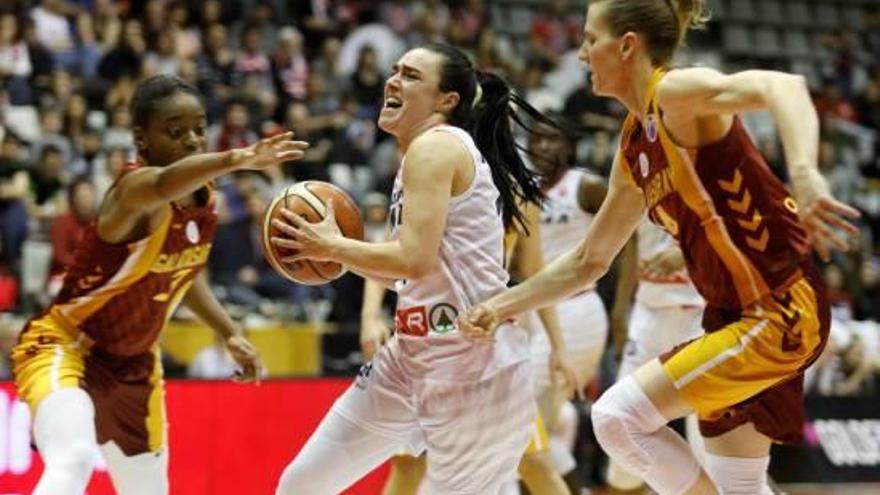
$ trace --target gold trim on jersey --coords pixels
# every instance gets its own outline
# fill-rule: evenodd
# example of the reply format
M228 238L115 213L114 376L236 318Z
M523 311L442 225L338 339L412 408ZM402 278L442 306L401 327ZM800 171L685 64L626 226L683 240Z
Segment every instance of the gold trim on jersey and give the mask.
M696 149L685 149L677 145L668 134L662 119L658 101L655 97L656 87L665 72L658 68L653 76L648 92L648 98L654 112L659 141L663 149L665 157L672 171L671 176L674 187L687 207L697 215L709 242L716 254L726 267L733 280L741 304L746 305L756 301L769 292L769 288L757 269L733 241L723 220L716 209L712 198L702 183L695 169Z
M173 218L173 213L169 207L159 227L145 238L128 245L129 253L128 257L113 277L92 292L75 298L63 304L53 305L51 314L62 322L72 327L76 327L102 308L109 301L114 297L122 293L148 273L162 250Z

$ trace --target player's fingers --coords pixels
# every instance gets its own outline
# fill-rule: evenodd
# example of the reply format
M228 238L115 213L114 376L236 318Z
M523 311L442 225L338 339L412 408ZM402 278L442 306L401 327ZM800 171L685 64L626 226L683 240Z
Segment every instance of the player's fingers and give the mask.
M274 145L283 141L289 140L293 137L294 133L292 131L288 131L265 139L261 142L270 145Z
M298 228L309 228L310 223L299 215L286 208L282 208L280 211L281 214Z
M815 234L823 240L823 244L827 247L830 243L831 248L843 251L848 250L849 246L845 239L842 237L823 221L822 217L817 214L812 217L811 225Z
M860 233L859 228L841 217L839 213L834 211L818 209L816 213L822 220L833 228L839 229L851 235L856 235Z
M272 225L280 230L285 234L292 237L295 237L299 235L299 231L294 227L276 218L272 220Z
M278 247L290 249L299 249L303 247L302 243L293 239L284 238L278 237L272 237L271 240L272 244Z
M852 218L860 218L861 214L858 210L846 204L829 197L820 199L819 203L823 208L831 210L840 215Z
M300 160L304 157L304 151L300 150L291 150L287 151L276 152L275 159L280 162Z

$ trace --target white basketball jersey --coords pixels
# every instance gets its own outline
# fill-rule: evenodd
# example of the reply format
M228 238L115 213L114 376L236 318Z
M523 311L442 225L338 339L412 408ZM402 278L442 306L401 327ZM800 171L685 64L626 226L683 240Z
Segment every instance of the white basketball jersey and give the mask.
M639 285L635 298L637 302L649 307L690 306L703 307L705 302L691 282L686 269L682 268L680 271L667 276L661 277L642 271L639 275ZM644 218L638 228L638 256L640 265L644 264L658 254L676 244L675 239L666 232Z
M427 274L418 279L398 280L395 285L398 297L395 325L401 346L408 355L419 354L425 367L439 359L453 357L469 350L474 345L459 334L455 321L461 312L504 290L508 281L508 274L503 265L504 251L503 241L504 229L500 208L499 194L494 184L489 166L466 131L456 127L440 125L427 132L447 132L459 138L470 152L475 168L474 180L465 192L450 199L443 235L435 264ZM498 364L515 362L528 357L526 332L509 324L497 334L495 356L488 359ZM399 233L403 208L417 208L422 205L405 203L402 179L404 167L420 164L407 164L405 156L395 181L389 218L391 239L396 239Z
M541 220L541 234L544 259L545 263L549 263L571 249L582 241L594 215L586 212L582 209L578 199L581 183L585 180L601 181L599 177L579 169L569 169L558 182L546 194L547 198L542 207Z

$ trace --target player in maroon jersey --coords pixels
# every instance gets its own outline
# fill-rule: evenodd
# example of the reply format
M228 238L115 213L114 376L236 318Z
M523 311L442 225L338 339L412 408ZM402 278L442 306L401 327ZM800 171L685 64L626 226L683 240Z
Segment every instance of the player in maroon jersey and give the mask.
M859 213L832 198L817 168L819 124L804 78L773 71L748 71L727 75L705 68L671 69L671 61L689 27L705 21L701 0L599 0L589 6L580 58L590 65L593 92L618 99L631 111L624 125L606 199L581 244L524 283L481 304L460 317L462 329L476 339L489 339L497 322L572 294L602 275L645 213L679 241L693 282L707 302L703 336L648 363L610 388L592 408L593 425L600 443L616 462L663 494L770 494L766 478L771 443L798 440L803 422L802 373L820 353L826 341L830 312L824 289L809 256L810 242L825 259L832 248L847 249L845 235L858 232L846 219ZM775 119L784 147L795 197L773 175L747 135L737 113L767 108ZM666 425L667 421L697 412L707 449L704 468L696 461L688 445Z
M28 322L12 354L15 379L20 396L29 404L34 418L34 439L46 466L34 495L80 494L90 478L98 444L104 454L114 486L120 495L168 493L163 380L157 341L162 328L180 301L223 337L233 358L241 367L240 380L258 379L262 367L256 351L212 294L202 270L208 256L216 224L216 203L210 182L217 176L239 169L260 169L301 158L307 143L290 140L291 132L264 140L250 147L219 153L205 153L206 113L195 89L177 77L161 75L140 82L131 101L138 158L106 194L97 219L85 233L57 300L42 314Z

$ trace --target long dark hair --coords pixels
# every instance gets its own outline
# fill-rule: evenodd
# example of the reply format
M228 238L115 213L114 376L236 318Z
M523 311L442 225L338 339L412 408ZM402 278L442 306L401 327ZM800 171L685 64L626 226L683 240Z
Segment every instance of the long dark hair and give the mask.
M521 205L527 202L540 203L544 197L540 187L539 176L528 168L523 161L519 151L528 151L514 140L511 127L513 122L529 132L533 132L526 121L541 122L558 129L555 123L513 92L509 86L496 74L477 70L461 50L447 44L431 43L422 47L444 57L440 72L439 89L444 92L458 92L460 101L448 117L448 124L466 129L473 138L477 147L489 165L494 183L499 192L502 203L502 217L506 228L516 224L525 230L525 220Z

